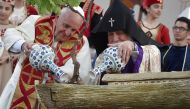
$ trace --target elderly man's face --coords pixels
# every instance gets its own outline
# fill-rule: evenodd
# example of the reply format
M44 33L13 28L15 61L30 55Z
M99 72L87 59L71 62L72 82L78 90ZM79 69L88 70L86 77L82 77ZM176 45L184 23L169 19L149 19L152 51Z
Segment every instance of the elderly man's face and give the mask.
M109 44L113 44L121 42L128 40L129 40L129 37L122 31L117 31L113 32L108 32L108 42Z
M78 14L72 11L68 8L64 8L61 13L61 14L58 19L56 25L56 26L55 34L57 41L64 41L69 39L70 37L79 32L79 30L82 25L83 21L82 17Z

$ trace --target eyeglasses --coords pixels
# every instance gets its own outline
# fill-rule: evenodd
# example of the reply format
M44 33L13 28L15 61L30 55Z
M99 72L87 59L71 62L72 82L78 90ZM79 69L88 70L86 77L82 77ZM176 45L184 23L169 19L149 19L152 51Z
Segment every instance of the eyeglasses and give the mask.
M177 30L181 32L186 31L187 31L189 30L184 27L180 27L174 26L173 29L174 30L176 31Z

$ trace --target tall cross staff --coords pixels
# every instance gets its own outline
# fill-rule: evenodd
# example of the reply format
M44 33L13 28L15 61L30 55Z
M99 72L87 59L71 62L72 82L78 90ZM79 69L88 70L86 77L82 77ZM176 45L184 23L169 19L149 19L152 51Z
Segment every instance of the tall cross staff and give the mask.
M76 54L75 50L76 52L76 47L78 42L75 42L75 46L74 46L71 54L71 58L73 59L74 68L73 77L71 79L70 83L73 84L79 84L79 80L78 82L80 64L77 60L76 58ZM90 3L89 8L87 14L87 18L88 19L84 20L86 18L83 18L84 22L85 22L85 26L83 26L79 33L79 38L82 38L83 37L83 33L86 29L89 24L90 16L90 14L94 0L91 0Z

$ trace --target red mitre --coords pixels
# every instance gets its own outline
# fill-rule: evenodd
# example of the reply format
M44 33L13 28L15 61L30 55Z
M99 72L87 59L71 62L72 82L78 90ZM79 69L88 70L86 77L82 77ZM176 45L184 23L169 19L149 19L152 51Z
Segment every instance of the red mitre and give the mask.
M153 4L154 4L158 3L163 4L163 0L143 0L143 3L142 4L144 9L148 8L149 7Z

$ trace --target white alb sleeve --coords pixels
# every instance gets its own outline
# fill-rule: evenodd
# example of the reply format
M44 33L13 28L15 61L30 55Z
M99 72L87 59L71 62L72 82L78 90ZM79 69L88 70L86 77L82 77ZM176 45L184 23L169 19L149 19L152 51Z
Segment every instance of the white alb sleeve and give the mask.
M10 48L9 51L15 53L20 53L22 50L22 46L25 41L26 40L20 40L16 41Z

